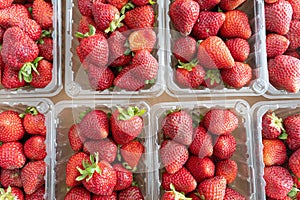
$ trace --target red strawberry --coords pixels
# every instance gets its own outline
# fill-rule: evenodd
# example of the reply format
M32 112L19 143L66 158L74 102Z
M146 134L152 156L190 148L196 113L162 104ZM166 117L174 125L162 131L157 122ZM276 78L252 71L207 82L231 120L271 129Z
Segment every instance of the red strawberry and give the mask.
M281 35L270 33L272 34L268 34L266 38L266 46L267 54L268 58L273 58L279 55L281 55L285 53L288 48L290 44L290 41L285 37Z
M300 188L300 178L299 178L295 176L293 176L293 180L296 187L299 188Z
M287 51L286 51L284 55L288 55L294 57L298 59L300 59L300 55L297 50L289 50Z
M226 68L230 68L234 66L234 60L229 50L226 45L221 38L220 38L216 36L211 36L201 42L199 46L197 58L198 58L199 64L206 68L215 69Z
M85 189L85 188L81 186L78 186L71 188L66 195L64 199L65 200L73 200L77 199L84 200L91 200L91 196L90 192Z
M185 145L190 145L192 141L193 133L193 128L192 119L190 115L185 111L181 110L176 110L174 111L168 111L168 115L165 118L162 123L162 129L164 133L165 136L169 137L175 141Z
M300 138L300 130L299 132L300 128L299 126L300 120L300 114L294 114L289 116L284 119L283 124L287 134L288 134L288 139L289 137Z
M26 158L23 152L23 147L21 143L17 142L9 142L2 144L0 147L0 167L4 169L10 169L8 170L18 169L23 167L26 161Z
M121 10L123 7L124 6L128 3L128 0L106 0L107 3L113 5L114 6L119 10Z
M17 187L22 188L23 186L22 184L20 171L19 169L9 170L3 169L1 170L0 181L2 186L5 187L9 187L9 186L13 187Z
M4 35L1 54L3 59L4 63L18 70L22 68L22 66L26 63L31 62L37 57L39 52L37 44L24 33L20 28L16 27L12 27L12 28L7 29Z
M200 11L207 11L211 10L219 4L221 0L193 0L199 3L198 4L200 5Z
M223 160L229 159L233 154L236 150L236 142L235 138L231 135L229 134L227 135L221 135L217 140L215 146L214 144L214 148L213 155L217 158Z
M145 150L145 148L142 143L141 143L138 141L132 141L126 144L121 146L121 154L124 161L129 165L128 169L133 169L138 166L139 161Z
M233 38L237 37L245 39L249 39L251 37L252 31L251 33L251 28L248 20L248 16L243 12L239 10L232 10L234 11L229 11L225 13L226 18L224 23L220 30L220 34L222 37L229 38Z
M42 41L42 43L38 43L39 52L39 56L43 57L45 59L50 62L53 61L53 42L52 38L44 38L40 41Z
M175 58L182 62L190 62L194 57L197 50L196 45L197 45L196 41L193 37L187 36L185 37L181 37L177 39L174 43L174 44L172 52L174 54Z
M240 38L234 38L227 40L225 43L229 50L231 54L235 61L242 62L244 62L248 57L250 53L250 46L247 40Z
M192 34L196 39L201 40L208 38L210 36L215 36L218 34L219 30L223 24L225 20L225 14L221 12L213 12L207 11L203 11L201 12L200 13L198 19L193 28L192 33Z
M12 5L12 4L14 0L1 0L0 3L0 9L6 8Z
M146 28L150 28L154 26L155 18L155 13L153 7L149 5L147 5L145 6L137 7L130 11L126 12L124 22L125 20L126 25L131 29Z
M287 1L291 4L293 11L292 19L296 20L300 20L300 1L298 0L289 0Z
M188 160L187 159L186 167L196 180L199 183L206 179L214 177L215 171L215 166L212 160L208 157L200 158L196 156L190 156Z
M285 145L281 140L277 139L270 140L268 139L264 139L262 140L263 146L263 160L265 165L268 166L277 165L281 165L286 161L287 157L286 149Z
M211 156L213 153L212 137L207 133L206 129L200 126L194 130L193 139L193 141L189 147L189 151L193 154L200 158L203 158L207 156Z
M224 82L225 83L234 88L241 88L245 86L249 83L252 78L252 69L248 64L240 62L235 62L235 65L231 68L225 69L221 69L221 76Z
M93 110L85 115L79 125L79 129L82 135L83 136L87 138L100 140L99 139L107 138L107 137L109 133L109 121L107 115L104 111L100 110Z
M236 191L230 188L226 188L224 200L246 200L246 198Z
M132 32L128 38L130 50L134 52L136 52L140 50L146 50L150 52L152 51L155 45L156 41L156 34L152 29L148 28L143 28L145 29L140 29Z
M112 195L94 195L92 196L92 200L117 200L118 198L117 193L115 192L113 192Z
M139 135L140 135L143 129L144 125L142 116L146 111L145 109L141 109L141 111L138 107L134 107L130 106L126 109L119 108L114 111L110 120L112 135L117 144L126 144L133 140L134 139Z
M72 150L77 152L81 150L82 150L83 146L84 138L82 137L81 136L79 129L79 128L78 124L73 124L70 128L68 134L68 136L71 148L72 148Z
M23 137L25 132L22 124L22 120L17 112L10 110L6 111L5 111L0 114L0 141L3 142L8 142L17 141L19 140Z
M233 160L231 160L227 159L229 160L220 161L217 163L216 164L216 176L221 176L225 178L227 182L227 184L231 184L235 179L238 173L238 168L237 163Z
M296 151L290 156L289 161L289 167L295 176L296 175L298 177L300 177L300 151L299 149Z
M114 79L114 75L110 68L106 67L98 67L92 64L89 64L88 69L88 78L91 88L97 91L102 91L110 88L113 84Z
M269 3L269 4L277 2L279 0L265 0L265 3Z
M221 87L223 86L221 77L220 72L218 69L213 70L212 68L211 70L207 70L206 73L204 81L203 80L202 85L208 88L212 88Z
M93 26L91 27L96 27L96 25L93 18L85 16L82 16L82 18L80 20L77 32L81 33L85 36L88 36L90 31L90 27ZM104 33L98 30L94 31L98 34L102 34L106 39L107 37L108 36ZM83 39L79 37L76 38L80 41L79 42Z
M171 190L171 184L173 184L176 190L176 191L180 192L187 193L191 192L196 189L197 185L197 183L193 176L190 173L186 168L182 167L179 171L174 174L170 174L166 172L165 171L162 175L162 186L164 190Z
M112 33L108 40L109 50L110 50L109 55L109 65L112 66L123 66L129 64L131 60L131 55L125 55L127 49L126 49L125 45L126 41L126 37L121 33L117 31L116 31Z
M149 4L151 5L156 4L156 1L152 0L132 0L132 3L136 5L137 6L143 6Z
M281 199L285 197L291 190L293 186L293 181L292 177L288 171L288 170L282 167L278 166L273 166L269 167L265 167L264 170L264 179L266 183L265 191L267 196L276 199Z
M165 140L161 145L160 151L159 152L162 164L165 168L166 170L169 174L173 174L180 170L189 158L189 154L187 148L183 145L171 140Z
M84 152L85 152L92 155L98 152L100 160L104 160L110 163L111 163L115 160L117 153L117 145L110 139L106 139L108 138L101 140L91 140L84 143Z
M226 180L224 177L220 176L216 176L213 178L207 179L202 182L198 185L198 190L201 198L204 199L209 199L220 200L224 199L226 187Z
M169 14L172 22L176 30L177 30L182 34L186 36L190 34L197 20L199 15L200 7L195 1L191 0L176 0L170 5L170 9Z
M181 63L179 60L179 64L177 69L176 70L176 79L179 85L184 87L191 88L196 88L200 86L204 80L205 76L205 71L202 66L198 65L197 62L195 64L193 60L189 63Z
M117 31L121 32L124 36L128 37L132 31L130 30L126 24L124 24L124 25L116 29L115 31Z
M52 80L52 76L53 72L52 71L53 67L52 63L51 63L46 60L42 60L38 62L37 69L38 73L34 71L32 73L32 80L30 83L31 86L35 88L44 88L48 85L49 85Z
M173 184L172 183L170 187L171 189L170 191L166 191L161 198L161 200L178 200L176 199L185 200L191 200L191 198L189 198L185 197L185 195L176 191Z
M83 14L84 18L85 16L88 17L93 17L92 9L93 3L93 1L91 0L78 0L78 8L82 16ZM106 1L104 0L97 0L103 3Z
M132 172L131 172L127 170L120 164L115 164L113 167L117 174L117 183L114 189L115 191L122 190L123 190L131 186L133 180L133 176Z
M266 139L274 139L278 138L281 134L283 130L283 126L282 119L275 115L277 114L273 113L275 112L269 111L265 113L262 118L262 137Z
M33 136L27 140L24 144L24 153L26 157L32 160L43 160L46 156L47 154L46 150L45 137L43 136Z
M40 187L45 183L45 181L44 177L46 173L46 163L43 161L35 161L33 162L28 162L24 167L21 172L21 178L23 185L25 194L32 194Z
M9 185L9 187L5 189L1 188L0 189L0 193L1 197L6 198L4 199L9 199L24 200L24 195L21 189L20 189L16 187L10 187Z
M53 22L52 23L53 13L53 8L51 3L46 2L43 0L34 0L32 7L32 16L35 21L39 24L40 24L43 29L47 29L52 28Z
M144 200L143 194L142 193L138 187L136 186L132 186L124 190L119 193L118 198L120 200Z
M295 50L300 47L300 38L299 40L300 34L300 21L296 20L292 20L290 26L289 32L286 35L287 39L291 42L290 43L289 49L294 50Z
M77 171L77 167L82 168L83 168L83 161L85 161L89 160L89 156L86 153L80 152L71 156L68 161L66 167L66 185L69 187L73 187L81 184L81 181L76 181L76 179L80 174L78 170Z
M278 89L284 89L289 92L296 93L299 91L300 87L300 79L299 81L300 73L300 60L291 56L284 55L280 55L269 61L268 64L269 79L271 84Z
M33 192L35 193L28 195L29 194L25 194L25 199L28 200L32 200L43 199L45 194L45 186L41 186L40 188L35 191L37 192Z
M0 42L2 45L3 41L3 37L6 29L5 29L1 27L0 28ZM2 61L2 58L1 59Z
M194 192L188 194L187 197L191 198L191 200L201 200L200 197L199 193L194 191Z
M278 0L277 2L270 4L266 4L265 7L265 16L266 30L268 31L277 33L281 35L284 35L288 33L293 12L291 4L287 1L283 0Z
M25 82L23 79L20 81L19 76L19 72L14 70L14 69L7 65L6 64L3 68L2 76L1 80L2 86L8 89L17 88L19 88L25 86L26 83Z
M31 39L35 41L39 39L42 33L42 29L40 25L35 21L31 19L27 19L27 18L21 20L19 19L9 18L11 19L7 20L8 26L11 27L17 26L18 27L28 35Z
M300 148L300 138L296 137L288 136L288 139L287 137L286 143L289 149L293 151L294 151Z
M115 186L117 182L117 174L116 172L109 163L105 161L101 161L99 162L97 153L96 155L95 153L95 158L92 154L90 157L90 161L84 161L83 168L77 167L77 168L81 175L76 178L77 181L82 181L83 184L86 189L93 193L97 195L111 195Z
M234 10L235 9L245 2L245 0L221 0L220 5L219 3L220 8L224 11Z
M23 120L23 125L27 133L31 134L35 134L46 135L46 131L45 116L44 114L38 112L38 110L34 107L28 107L25 111L25 112Z
M17 4L12 4L11 6L3 9L0 9L0 24L3 28L7 28L9 27L9 23L10 19L14 19L17 21L22 21L23 19L27 19L31 18L31 16L28 9L23 5Z
M239 121L237 117L232 111L225 109L212 109L206 113L203 119L204 126L206 127L208 131L214 134L219 135L231 133L233 131L238 127L238 123Z

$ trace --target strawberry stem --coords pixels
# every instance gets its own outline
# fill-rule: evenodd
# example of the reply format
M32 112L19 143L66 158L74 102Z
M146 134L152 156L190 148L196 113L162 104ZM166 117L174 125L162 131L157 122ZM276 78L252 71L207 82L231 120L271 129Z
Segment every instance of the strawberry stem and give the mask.
M124 24L120 22L125 19L125 15L122 15L120 18L119 14L115 14L114 20L110 23L110 25L105 31L105 33L113 32L118 28L122 27Z
M188 63L184 63L179 60L178 59L179 65L177 67L182 69L186 69L188 71L192 71L192 70L198 63L199 62L195 59L193 60L192 61Z
M123 15L125 14L125 12L134 8L135 8L134 4L133 4L129 2L130 3L128 3L124 6L122 8L120 13Z
M93 176L93 174L97 172L97 173L101 174L102 172L98 164L99 162L99 154L97 153L96 152L94 157L94 155L90 155L90 164L88 161L84 160L83 160L82 164L84 169L77 167L77 170L80 172L81 176L78 176L76 179L76 181L81 181L85 179L86 179L87 183Z
M94 26L90 25L89 26L89 32L86 33L76 32L75 35L77 38L82 38L80 39L86 38L92 36L96 34L96 28Z
M17 198L11 193L12 191L10 185L6 190L2 188L0 188L0 200L14 200Z
M146 82L144 83L146 84L154 84L156 82L156 78L153 79L144 81Z
M38 114L39 113L37 109L35 108L37 107L29 107L25 110L25 114L30 114L34 116Z
M192 200L192 198L189 198L184 195L184 193L179 193L181 192L176 191L175 187L171 182L170 187L171 191L165 191L167 192L171 192L175 195L175 199L186 200Z
M292 199L296 199L294 198L298 195L297 194L300 190L294 186L290 192L289 191L288 196L292 198Z
M39 76L39 72L37 70L38 62L42 60L44 58L42 57L37 57L33 62L29 62L24 64L19 72L18 76L21 83L22 82L23 78L25 82L30 83L32 80L32 71L36 72Z
M119 112L118 120L125 121L125 120L129 120L134 117L136 116L140 116L141 117L146 111L145 109L141 109L141 110L136 106L134 107L130 106L126 109L128 110L121 109L123 108L117 107L117 108Z
M156 1L150 0L149 0L149 4L152 5L156 4Z

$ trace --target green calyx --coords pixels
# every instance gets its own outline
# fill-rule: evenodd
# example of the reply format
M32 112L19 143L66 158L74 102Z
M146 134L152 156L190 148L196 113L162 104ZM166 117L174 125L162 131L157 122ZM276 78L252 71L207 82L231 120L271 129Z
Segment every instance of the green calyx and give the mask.
M194 128L198 127L200 122L203 120L204 116L202 114L192 113L193 125Z
M104 31L106 33L113 32L118 28L122 27L124 24L120 22L123 21L125 19L125 15L121 15L121 16L120 18L119 14L115 14L114 20L110 23L109 27Z
M208 80L209 78L210 82L209 84L212 85L215 83L220 84L221 82L221 78L220 71L215 69L213 70L209 70L207 71L205 76L205 80Z
M295 199L297 195L300 190L295 186L294 186L290 192L289 191L288 196L292 198L293 199Z
M2 188L0 188L0 200L16 200L17 198L11 193L12 191L10 185L6 190L6 191Z
M82 38L80 39L86 38L92 36L96 34L96 28L94 26L90 25L89 26L89 32L86 33L76 32L75 35L77 38Z
M171 114L177 112L181 111L181 108L175 108L177 109L173 109L166 111L166 116Z
M186 69L188 71L192 71L192 70L198 63L199 62L195 59L196 60L192 60L192 61L188 63L184 63L178 60L179 63L177 67L181 69Z
M145 109L141 109L141 111L137 106L131 107L133 106L130 106L126 109L128 110L123 109L119 107L117 107L117 108L119 112L118 120L125 121L125 120L129 120L134 117L136 116L140 116L140 117L145 114L146 110Z
M136 172L137 171L137 167L132 168L127 162L123 162L125 163L122 163L122 166L127 170L131 171L132 172Z
M189 198L184 195L184 193L181 193L177 191L176 190L173 184L171 182L170 187L171 191L166 191L168 192L172 192L174 194L175 198L175 200L192 200L192 198Z
M30 114L34 116L38 114L39 113L36 107L28 107L27 109L26 107L25 113L20 114L19 116L20 118L24 118L26 114Z
M123 15L124 15L126 11L130 10L136 7L135 6L135 5L129 2L130 3L128 3L122 7L121 11L119 12Z
M156 80L156 78L153 79L144 81L146 82L144 83L148 85L149 84L155 84Z
M288 135L283 127L283 125L282 118L277 117L275 113L273 111L271 115L268 115L268 116L271 120L271 126L277 129L282 131L282 133L278 138L282 140L286 140L288 136Z
M39 72L37 70L38 62L42 60L44 58L42 57L37 57L33 62L29 62L24 64L19 72L18 77L21 83L22 81L23 80L28 83L30 83L32 80L32 71L36 72L39 76Z
M76 178L76 181L81 181L86 179L87 182L92 178L94 173L98 173L101 174L102 172L98 164L99 162L99 154L97 153L96 152L94 157L94 155L90 155L90 164L88 161L84 160L83 161L83 167L84 169L77 167L77 169L80 173L81 175Z
M42 33L38 41L36 41L40 44L44 44L44 42L43 38L51 38L51 34L52 34L50 31L46 30L42 30Z
M149 4L152 5L156 4L156 1L150 0L149 0Z

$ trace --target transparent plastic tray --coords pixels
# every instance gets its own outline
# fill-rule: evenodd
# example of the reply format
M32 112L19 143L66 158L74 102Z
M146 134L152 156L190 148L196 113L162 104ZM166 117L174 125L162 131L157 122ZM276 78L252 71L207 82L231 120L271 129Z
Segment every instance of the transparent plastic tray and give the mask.
M46 149L47 155L45 159L43 160L46 162L47 166L45 178L45 194L46 198L44 199L51 199L52 193L52 183L51 179L53 168L52 158L53 152L52 147L53 149L53 139L52 137L54 136L53 127L54 122L53 119L53 104L50 100L46 99L41 99L37 100L29 99L23 100L25 99L0 99L0 113L7 110L13 110L18 112L19 113L23 113L27 107L32 106L36 107L40 113L44 114L45 116L46 125L47 129L46 140Z
M269 99L280 99L287 98L285 99L294 98L300 98L300 92L296 93L294 93L288 92L284 90L280 90L276 89L273 85L269 83L269 85L268 89L264 95L263 93L263 96Z
M155 147L155 163L157 164L154 179L156 182L153 195L153 199L160 199L164 189L161 188L161 175L164 170L159 158L158 150L162 141L163 134L161 130L161 123L166 111L180 108L191 114L194 113L201 113L203 114L211 108L225 108L229 109L235 113L239 120L239 127L231 134L235 137L237 145L236 149L237 149L232 158L238 164L238 174L234 182L230 184L231 187L239 192L247 198L245 199L255 199L256 188L255 187L254 169L252 157L253 157L252 146L252 139L250 115L250 106L245 100L230 100L226 101L218 100L213 100L211 101L204 101L182 102L180 103L176 102L162 103L154 105L151 109L151 133L154 134L153 146Z
M50 97L54 96L60 92L63 88L62 83L61 67L62 51L62 33L61 29L62 29L61 5L61 1L52 0L53 8L53 31L52 35L53 41L53 62L52 81L45 88L41 88L25 87L17 89L7 89L0 85L0 98L9 98L30 97Z
M135 106L146 109L148 111L143 115L144 127L142 133L138 137L145 147L145 152L141 159L137 170L134 174L136 180L145 198L150 200L154 183L152 178L153 164L153 160L151 155L152 149L152 137L150 137L150 107L144 102L139 102L131 101L133 102L121 101L97 101L79 100L77 101L62 101L55 105L55 112L54 114L56 130L56 138L53 138L56 148L53 152L56 152L55 167L53 178L54 195L52 199L60 200L64 198L68 190L68 189L65 183L66 175L65 170L66 164L70 156L74 154L74 152L69 145L68 132L72 124L79 120L79 114L89 108L92 109L100 109L106 112L110 112L117 107Z
M154 48L154 55L158 61L159 65L159 71L156 82L155 84L140 90L141 91L130 91L115 89L111 90L97 91L91 89L88 79L88 77L83 68L80 62L76 52L76 48L79 44L78 39L73 36L77 31L81 15L77 6L77 1L67 0L66 3L66 21L65 28L66 26L65 35L66 40L65 47L65 90L68 96L75 98L141 98L154 97L158 96L163 93L165 85L164 77L163 77L165 65L164 49L164 7L164 0L158 0L156 4L152 5L154 6L155 13L157 16L154 30L157 34L157 40L156 45Z
M264 94L268 88L268 82L267 63L265 41L265 35L264 2L263 0L248 0L237 9L244 11L248 16L249 21L252 31L252 37L248 40L251 49L249 57L246 61L252 68L253 75L252 79L248 85L239 89L226 88L225 86L220 89L212 89L206 88L196 89L182 88L175 83L174 73L174 68L177 63L176 58L172 54L172 49L174 42L180 34L175 30L168 14L169 10L170 0L166 0L165 3L166 15L166 25L167 29L166 34L167 66L166 72L167 92L172 96L181 96L185 97L198 96L214 96L218 97L227 96L256 96Z

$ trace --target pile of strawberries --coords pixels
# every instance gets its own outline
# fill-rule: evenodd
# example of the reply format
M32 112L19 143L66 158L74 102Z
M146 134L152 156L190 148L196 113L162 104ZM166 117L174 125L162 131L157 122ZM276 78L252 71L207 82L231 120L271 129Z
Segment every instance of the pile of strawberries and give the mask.
M282 89L292 93L297 93L300 89L300 56L299 52L300 42L300 0L265 0L265 16L267 36L266 37L266 46L268 61L269 80L272 85L278 89Z
M170 4L169 13L172 25L181 35L175 40L172 49L173 56L179 61L176 67L175 79L180 87L191 88L201 88L205 87L212 88L223 85L223 82L228 87L237 89L246 86L252 78L252 69L246 62L250 52L250 47L247 40L251 37L252 33L247 14L242 11L235 9L245 2L245 0L230 1L226 0L176 0Z
M288 116L283 119L278 117L273 111L267 111L262 118L262 126L263 160L265 165L264 172L264 179L266 183L266 189L265 187L266 196L270 199L281 199L290 200L295 199L300 200L300 146L300 115L296 114Z
M3 111L0 115L0 139L1 143L0 150L0 169L1 167L0 180L1 186L0 193L1 199L36 200L44 199L45 191L45 185L46 164L44 160L47 154L45 140L46 135L45 116L37 111L36 107L28 107L25 112L20 114L13 110Z
M153 29L155 21L155 12L152 4L156 3L151 0L133 0L130 2L127 0L118 1L112 0L78 0L78 7L81 14L83 15L79 23L78 31L76 35L80 43L77 47L77 54L83 67L87 72L90 85L92 89L102 91L108 89L114 89L118 88L130 91L137 91L147 86L155 83L159 67L157 60L151 53L156 43L156 34Z
M235 137L231 134L238 126L239 122L238 118L231 110L216 108L208 110L200 123L194 123L195 127L193 129L193 118L185 111L180 109L178 110L168 111L167 115L162 122L162 131L164 135L164 140L162 141L159 153L162 165L164 166L164 171L162 174L162 187L165 191L161 198L162 200L189 199L197 200L208 199L218 199L222 200L237 199L241 200L246 198L228 186L234 181L238 173L238 168L237 164L234 160L230 159L236 150L236 142Z
M51 2L47 2L43 0L20 0L16 1L10 0L4 0L0 2L0 62L0 81L2 86L9 89L23 87L28 85L34 88L44 88L52 81L53 55L53 41L51 37L53 9Z
M134 172L142 168L140 160L145 151L145 147L137 138L141 133L144 127L142 115L147 111L136 107L129 107L125 109L118 107L111 115L101 110L93 110L82 115L80 123L74 124L71 127L68 134L70 145L75 152L68 160L66 168L66 185L71 188L65 197L65 200L73 200L77 199L84 200L99 200L97 199L126 200L131 199L140 200L144 199L143 195L135 179Z

